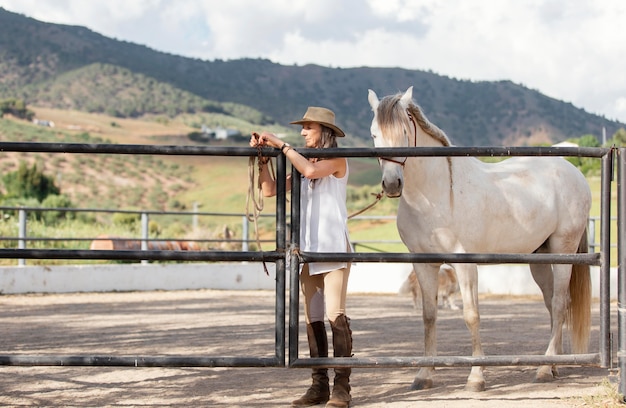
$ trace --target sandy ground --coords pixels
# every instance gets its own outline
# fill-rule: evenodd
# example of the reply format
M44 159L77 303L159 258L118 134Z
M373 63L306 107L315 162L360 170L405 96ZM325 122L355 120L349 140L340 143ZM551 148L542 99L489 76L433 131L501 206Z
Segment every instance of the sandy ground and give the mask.
M191 291L32 295L0 295L0 354L167 356L172 355L274 357L274 291ZM215 368L39 367L0 366L0 406L29 407L275 407L286 406L303 392L309 384L309 370L292 368ZM414 368L354 369L352 377L354 407L477 407L486 408L519 407L574 407L589 406L585 396L604 396L608 386L600 384L606 379L615 380L615 373L602 367L560 367L560 378L548 384L532 383L535 367L486 367L487 390L480 393L465 392L463 387L470 368L438 368L435 375L435 388L424 391L411 391L409 387L416 372ZM352 323L355 355L362 357L402 357L419 356L423 353L422 324L408 297L388 295L349 295L348 308ZM482 335L485 352L489 354L542 354L547 344L549 329L548 313L538 299L486 297L481 300ZM439 355L471 355L470 339L459 310L440 310L439 323ZM598 305L594 303L591 353L598 350ZM300 356L305 357L306 344L301 323Z

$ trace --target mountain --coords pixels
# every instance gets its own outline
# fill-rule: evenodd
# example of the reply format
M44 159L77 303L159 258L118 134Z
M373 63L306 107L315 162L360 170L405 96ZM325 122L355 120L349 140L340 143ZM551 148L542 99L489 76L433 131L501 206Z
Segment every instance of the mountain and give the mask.
M325 106L335 111L340 125L360 144L369 144L369 127L372 117L366 91L371 88L381 97L414 86L414 97L431 121L444 130L455 144L463 146L516 145L556 142L589 134L600 137L603 127L609 136L626 125L597 115L508 81L478 82L459 80L424 71L395 68L331 68L314 65L286 66L259 59L221 60L208 61L178 56L156 51L144 46L105 37L84 27L44 23L0 8L0 98L19 97L31 105L78 109L128 117L151 113L174 115L183 112L220 112L232 116L249 115L248 121L261 125L276 123L285 125L290 121L300 118L309 105Z

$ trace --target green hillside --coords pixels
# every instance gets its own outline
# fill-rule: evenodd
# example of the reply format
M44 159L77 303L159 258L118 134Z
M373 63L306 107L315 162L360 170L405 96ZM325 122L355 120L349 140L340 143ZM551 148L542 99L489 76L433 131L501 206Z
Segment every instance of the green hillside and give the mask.
M31 164L37 162L46 174L55 175L61 191L82 207L91 208L142 208L152 210L174 210L182 208L190 209L197 202L204 211L229 213L244 212L249 183L248 157L223 157L59 154L51 153L22 153L0 152L0 167L3 173L15 171L22 160ZM157 119L146 120L121 119L104 115L36 108L37 116L43 116L55 123L55 128L44 127L20 120L10 119L0 119L0 141L39 142L156 144L175 145L196 145L187 136L187 132L194 129L186 122L199 121L201 116L187 115L167 123ZM377 188L367 186L378 184L380 175L376 159L351 159L351 194L355 208L363 202L371 200L371 194ZM266 200L268 211L273 211L273 200ZM232 141L214 143L232 145ZM254 124L246 123L247 127L253 128Z
M256 125L264 125L270 122L262 113L252 108L237 104L211 101L163 82L159 82L140 73L136 73L118 66L96 63L76 70L64 73L53 79L46 80L36 84L24 86L21 90L21 99L37 101L38 106L105 114L116 117L138 117L146 115L164 115L171 117L186 113L214 113L246 121Z

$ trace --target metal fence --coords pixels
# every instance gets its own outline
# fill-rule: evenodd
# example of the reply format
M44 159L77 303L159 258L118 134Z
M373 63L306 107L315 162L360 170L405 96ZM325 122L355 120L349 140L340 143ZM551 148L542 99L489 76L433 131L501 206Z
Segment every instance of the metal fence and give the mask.
M21 207L0 206L0 213L17 213L18 236L0 236L0 242L4 242L6 247L15 246L20 249L28 249L29 243L40 242L60 242L85 241L89 242L106 241L128 241L139 242L142 250L148 250L152 243L157 244L167 242L189 242L211 244L233 244L240 245L242 251L248 251L251 244L274 242L267 239L250 239L250 217L243 213L231 213L201 212L196 209L189 211L126 210L93 208L39 207L19 206ZM137 215L140 221L139 235L133 236L133 231L128 231L127 235L123 237L100 236L82 237L54 236L36 236L29 234L28 226L31 212L38 214L47 212L70 213L89 213L130 214ZM200 217L238 219L241 225L241 238L208 238L200 239L196 238L166 237L150 237L149 225L154 216L171 216L169 215L189 217L192 231L197 231ZM380 244L404 245L400 239L374 239L370 240L350 240L355 252L360 248L373 252L387 252L380 248ZM593 216L589 218L588 230L589 252L599 251L601 246L596 233L599 229L600 217ZM366 221L396 221L396 215L359 215L348 220L348 226L353 222ZM17 260L19 266L26 266L26 260L21 258ZM275 214L258 214L266 218L275 217ZM610 248L617 248L617 243L611 243ZM618 218L612 217L610 222L616 222Z
M13 249L0 249L0 258L23 259L78 259L224 261L275 262L276 268L275 356L271 358L243 357L195 357L175 358L152 356L131 357L117 356L34 356L16 355L0 356L0 365L91 365L240 367L245 366L285 366L286 266L289 257L290 286L289 327L289 367L392 367L498 365L510 366L556 364L589 365L608 367L611 361L610 334L609 270L610 260L610 204L614 149L559 147L480 148L446 147L431 148L417 147L412 148L368 148L298 149L304 156L313 157L448 156L565 156L594 157L602 160L600 235L600 252L589 254L516 254L358 253L309 253L300 251L298 242L300 223L299 176L294 168L291 204L291 240L287 243L286 178L286 159L275 149L264 148L262 154L276 157L277 186L276 217L276 249L272 251L132 251L54 250L21 248ZM573 355L545 356L532 355L472 357L462 356L433 357L335 358L298 359L299 285L299 263L322 261L380 262L495 263L576 263L600 266L600 338L597 353ZM112 154L186 155L227 156L256 156L259 152L253 148L236 147L66 144L44 143L0 143L0 150L18 152L42 152ZM623 305L626 301L626 284L619 269L619 315L618 330L620 335L618 357L622 368L626 341L622 333L625 322ZM626 170L619 170L620 200L626 188L621 182L626 175ZM620 238L624 227L619 215L626 209L620 203L618 217L618 234ZM622 248L623 240L619 238L620 261L625 252ZM618 154L622 166L623 152L619 149Z

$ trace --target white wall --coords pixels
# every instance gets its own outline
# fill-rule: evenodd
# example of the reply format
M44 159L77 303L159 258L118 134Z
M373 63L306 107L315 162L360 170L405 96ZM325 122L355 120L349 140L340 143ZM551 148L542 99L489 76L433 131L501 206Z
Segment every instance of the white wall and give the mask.
M127 291L203 289L226 289L230 290L275 289L275 271L273 262L267 264L271 276L266 276L261 263L139 264L109 265L32 266L0 267L0 293L4 294ZM397 293L399 289L411 270L411 264L385 263L358 263L353 265L348 287L350 293ZM541 293L532 279L527 265L490 265L479 267L479 292L493 294L528 295ZM592 282L594 296L599 297L599 268L592 266ZM611 298L616 300L617 276L616 269L611 269ZM288 286L289 277L285 278Z

